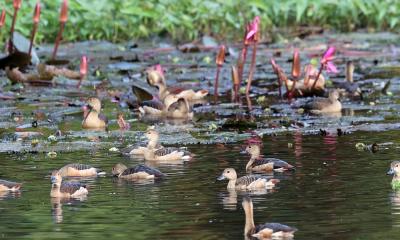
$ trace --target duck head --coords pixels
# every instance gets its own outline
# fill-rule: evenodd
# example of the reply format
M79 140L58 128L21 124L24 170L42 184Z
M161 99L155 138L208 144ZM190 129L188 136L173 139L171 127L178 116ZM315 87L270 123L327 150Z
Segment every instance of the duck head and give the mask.
M124 164L118 163L112 168L112 174L113 176L117 176L124 172L127 168Z
M51 183L53 184L60 185L62 181L62 177L59 171L57 170L56 170L52 172L51 179Z
M256 158L260 156L260 146L255 144L251 144L247 146L245 150L247 153L251 155L251 157L255 157Z
M393 175L397 176L400 175L400 161L393 161L390 166L390 168L388 172L387 171L387 175Z
M90 111L94 111L98 113L100 113L101 109L101 101L99 99L94 97L91 97L87 99L86 104L86 108Z
M226 168L223 172L217 179L218 180L223 180L225 179L232 180L237 178L237 175L235 169L231 168Z

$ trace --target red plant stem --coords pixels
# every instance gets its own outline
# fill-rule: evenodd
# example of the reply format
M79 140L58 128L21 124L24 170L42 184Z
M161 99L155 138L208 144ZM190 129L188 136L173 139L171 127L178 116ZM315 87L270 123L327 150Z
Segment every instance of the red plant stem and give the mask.
M279 74L278 75L278 84L279 96L282 100L282 89L281 91L282 84Z
M217 103L218 99L218 95L219 81L219 77L221 66L222 65L217 65L217 69L216 74L214 85L214 100L215 104Z
M241 55L238 61L238 68L239 82L239 86L241 85L243 78L243 71L246 60L247 55L247 51L248 45L246 44L244 44Z
M16 9L15 7L14 11L12 23L10 31L10 37L9 41L8 50L10 54L13 53L13 38L15 27L16 20L18 11L17 7Z
M297 78L294 78L293 82L292 87L287 93L288 100L291 101L294 96L295 89L297 81Z
M29 50L28 53L30 57L31 55L31 54L33 46L34 39L37 31L38 25L36 22L33 26L33 27L31 35Z
M66 22L60 22L60 27L57 38L56 39L56 40L52 56L52 60L55 60L56 55L58 50L59 44L62 39L62 34L64 29L65 23Z
M319 71L315 80L313 84L311 89L314 89L316 85L317 81L318 81L324 67L324 65L325 64L321 63Z
M258 42L254 42L253 47L252 59L250 67L250 71L248 80L246 88L246 95L249 95L251 87L251 85L255 68L256 62L257 43Z
M246 95L247 106L248 106L249 111L252 111L252 103L250 98L249 95Z

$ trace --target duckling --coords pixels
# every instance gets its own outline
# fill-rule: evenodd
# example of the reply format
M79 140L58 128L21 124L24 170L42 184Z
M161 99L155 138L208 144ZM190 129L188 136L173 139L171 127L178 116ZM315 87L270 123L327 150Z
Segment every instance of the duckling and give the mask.
M340 112L342 108L342 104L341 103L338 99L339 99L339 93L336 89L329 92L329 97L327 98L319 98L321 97L314 98L306 102L303 108L315 114L327 113Z
M86 129L103 129L107 127L107 123L108 123L107 119L101 114L100 115L101 107L101 103L99 99L94 97L92 97L87 100L87 105L83 107L84 113L84 118L82 123L82 127Z
M274 158L262 158L260 154L260 146L256 144L251 144L246 147L246 152L250 154L252 156L246 166L246 171L265 172L270 172L274 171L281 172L288 170L294 170L294 166L293 166L282 160Z
M162 173L158 170L154 168L149 167L145 165L141 164L133 167L127 168L124 164L118 163L112 168L112 172L113 176L115 176L119 178L132 180L141 179L157 179L165 177L165 174Z
M78 182L62 182L62 177L59 171L57 170L56 170L52 172L51 178L52 186L50 194L51 197L58 198L77 198L84 197L88 194L88 190L85 185L83 185Z
M149 69L148 71L147 69L147 81L149 85L157 87L159 91L159 97L162 101L165 97L171 94L167 87L166 81L163 74L158 70L153 69ZM197 92L191 89L187 89L189 90L183 90L175 93L180 98L184 98L189 101L199 100L203 98L208 95L209 92L206 90L201 90L197 91Z
M9 191L14 192L19 191L22 185L21 183L11 182L12 181L2 180L0 178L0 192L4 192Z
M400 189L400 161L393 161L390 166L390 168L388 172L386 173L389 175L393 175L393 178L391 184L393 189L396 190Z
M266 223L255 226L253 216L253 204L251 199L247 197L243 198L242 206L244 210L245 214L245 224L244 233L245 237L254 237L258 239L292 239L294 236L294 234L297 230L297 228L292 227L279 223Z
M227 189L245 190L266 189L272 189L279 180L277 179L270 179L268 180L260 176L252 175L245 176L238 178L235 169L231 168L226 168L223 172L217 179L217 180L221 180L228 179L229 181L227 187Z
M105 175L105 172L102 171L89 165L82 164L76 163L71 163L73 164L68 164L64 166L59 170L59 174L63 177L90 177L94 176Z

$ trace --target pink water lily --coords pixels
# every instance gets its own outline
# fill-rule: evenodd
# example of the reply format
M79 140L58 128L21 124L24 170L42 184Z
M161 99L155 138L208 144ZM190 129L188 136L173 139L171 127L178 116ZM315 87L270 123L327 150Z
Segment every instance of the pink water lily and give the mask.
M253 19L253 21L247 25L247 33L245 39L245 40L250 42L253 41L258 41L257 36L259 29L260 18L261 17L257 16Z
M13 3L14 10L15 9L20 9L22 1L23 0L14 0Z
M35 7L34 15L33 20L34 23L39 23L40 19L41 9L40 1L38 1Z
M159 64L156 65L152 68L159 73L163 78L164 76L164 71L163 67Z
M336 51L335 47L331 46L332 47L329 47L323 55L322 59L321 59L320 63L325 66L327 72L330 73L338 73L338 69L336 67L333 63L334 55Z

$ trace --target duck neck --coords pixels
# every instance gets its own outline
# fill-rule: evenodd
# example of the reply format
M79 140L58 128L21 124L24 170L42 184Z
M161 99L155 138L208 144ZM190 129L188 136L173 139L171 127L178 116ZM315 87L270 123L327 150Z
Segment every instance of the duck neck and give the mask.
M392 182L400 181L400 174L399 176L396 172L393 177Z
M354 66L352 62L348 62L346 66L346 79L349 83L353 83L354 81L353 76L354 70Z
M161 83L157 85L159 89L159 96L160 100L164 100L167 95L169 95L169 93L165 84Z
M236 178L234 179L230 179L227 186L227 189L235 189L236 185Z
M247 171L251 170L251 166L254 162L255 158L251 157L246 166L246 171Z
M248 235L251 234L255 227L254 223L253 214L253 208L252 203L248 202L247 201L244 205L245 217L245 222L244 235Z
M52 184L51 194L52 193L56 193L56 194L60 193L60 184L56 183Z

